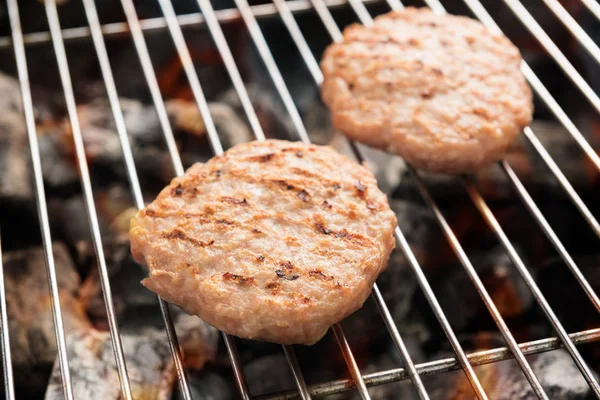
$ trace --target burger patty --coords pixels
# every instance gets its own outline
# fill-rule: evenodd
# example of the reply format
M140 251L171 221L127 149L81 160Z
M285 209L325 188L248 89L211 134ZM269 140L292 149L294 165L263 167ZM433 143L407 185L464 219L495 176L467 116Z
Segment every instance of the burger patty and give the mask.
M406 8L376 18L373 26L352 25L344 31L343 40L328 47L321 62L324 78L321 97L331 110L334 126L350 138L401 156L412 165L432 171L454 173L472 171L494 161L499 160L524 127L531 121L533 108L531 91L520 71L521 56L518 50L506 37L492 34L480 23L469 18L436 14L428 9Z
M327 147L274 140L239 145L203 164L195 164L181 177L175 178L150 205L138 212L131 222L130 233L131 247L135 259L149 268L149 276L142 283L162 297L227 333L242 337L285 344L312 344L321 338L330 326L360 308L370 293L376 277L385 268L394 244L393 231L396 226L396 219L370 171Z

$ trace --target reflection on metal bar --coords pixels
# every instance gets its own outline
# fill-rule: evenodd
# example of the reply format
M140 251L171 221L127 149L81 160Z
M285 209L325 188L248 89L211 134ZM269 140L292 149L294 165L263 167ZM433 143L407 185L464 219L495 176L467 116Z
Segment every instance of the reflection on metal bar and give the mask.
M573 259L564 246L539 209L532 198L518 178L516 174L506 161L501 161L500 165L509 178L521 198L538 224L542 229L547 237L552 243L556 250L572 272L592 302L596 310L600 311L600 300L594 290L580 270Z
M472 365L477 366L489 364L514 358L512 353L506 346L493 349L475 352L467 356ZM462 368L457 359L453 358L448 358L415 365L420 376L430 376ZM403 369L399 368L364 375L366 385L370 387L409 379L408 373ZM352 390L352 380L337 380L309 386L309 391L312 396L325 396ZM530 355L555 350L563 347L561 341L557 338L553 337L519 344L520 348L525 355ZM600 341L600 329L592 329L570 334L569 336L576 345ZM257 397L253 400L295 400L299 398L295 391L287 391Z
M525 61L521 61L521 70L524 75L537 94L544 102L563 126L576 141L592 162L598 171L600 171L600 156L591 146L557 102L530 67ZM463 0L476 17L491 31L495 33L502 34L501 29L478 0ZM429 2L437 2L437 0L429 0Z
M535 374L520 349L510 330L506 324L471 262L463 249L454 233L443 216L437 205L429 193L423 181L418 173L414 169L410 168L412 174L419 190L423 198L429 207L433 212L451 247L462 264L482 299L504 338L535 393L538 398L543 399L548 398Z
M4 274L2 256L2 245L0 239L0 337L2 342L1 346L2 364L4 375L4 384L5 398L9 400L14 400L15 398L12 362L9 334L9 328L7 314L7 307L4 280Z
M555 176L573 203L578 209L587 223L592 229L598 238L600 238L600 224L596 219L559 168L530 127L526 127L523 132L524 134L533 146L538 152L548 167Z
M570 80L574 83L577 88L588 100L591 103L598 113L600 113L600 98L577 71L539 24L526 9L519 0L505 0L505 2L517 17L541 44L563 70Z
M581 0L584 4L596 18L600 20L600 4L595 0Z
M45 256L54 326L63 394L67 400L73 400L72 385L67 354L67 348L58 288L47 207L37 135L26 58L17 0L7 0L13 40L15 44L14 49L22 98L26 125L30 148L37 208Z
M107 311L110 333L122 394L126 399L132 399L132 396L127 373L122 345L117 324L111 292L99 224L87 162L82 133L77 112L77 108L65 49L61 36L61 32L55 0L48 0L45 4L48 21L52 36L55 53L64 94L75 147L77 165L80 173L81 181L92 238L97 259L103 294Z
M173 133L168 117L148 50L132 0L122 0L121 4L125 13L135 48L153 101L176 176L182 175L184 171L180 156L178 152ZM174 362L178 377L180 389L185 400L191 399L191 391L188 378L184 369L178 341L169 306L162 298L158 297L159 304L166 331L169 346ZM135 172L135 168L129 171L130 183L135 186L139 186L139 180L130 172ZM123 141L123 151L131 151L130 141ZM144 208L143 198L135 198L137 208Z
M310 400L311 398L310 394L303 376L296 356L292 346L288 345L283 346L284 352L287 359L288 363L291 367L296 385L298 389L298 392L302 400Z
M101 26L103 35L107 38L124 36L128 36L130 32L127 22L118 22L105 24ZM177 19L181 27L186 28L202 27L206 22L201 12L189 14L178 15ZM144 31L149 33L159 31L164 31L168 25L164 18L152 18L140 20L140 28ZM91 35L89 27L83 27L69 28L62 30L63 39L66 41L89 38ZM46 43L51 41L50 33L46 31L23 34L23 41L25 45L33 45ZM237 8L232 8L215 11L217 19L222 23L228 23L240 20L241 16ZM253 14L259 19L271 17L277 14L277 9L271 4L264 4L251 6ZM290 0L288 3L293 13L302 13L312 10L312 6L310 0ZM338 8L346 5L348 0L325 0L329 8ZM12 43L11 37L0 37L0 49L11 47ZM362 0L367 4L380 2L383 0Z
M596 61L596 62L600 64L600 48L581 27L576 21L560 3L558 0L543 0L546 4L557 17L567 28Z
M339 323L336 323L332 328L336 339L341 349L347 365L348 365L353 381L353 385L355 385L360 395L363 400L370 400L370 396L362 375L351 351L341 327Z
M242 400L250 400L249 392L242 368L238 353L237 348L235 344L234 338L227 334L223 334L224 340L233 370L234 374L235 380L239 389Z
M198 0L198 3L204 17L210 33L231 79L234 87L256 138L260 140L265 139L265 136L240 74L239 70L236 64L230 49L220 25L216 13L213 9L209 0ZM169 2L169 0L160 0L161 2Z
M557 333L562 342L591 388L598 398L600 396L600 386L593 374L565 330L561 323L543 295L532 276L514 247L471 179L465 178L463 181L470 197L484 219L508 253L508 254L516 268Z
M302 142L306 143L310 143L309 137L300 115L295 105L287 87L275 62L264 37L247 1L248 0L234 0L240 12L248 30L264 64L281 98L295 128Z

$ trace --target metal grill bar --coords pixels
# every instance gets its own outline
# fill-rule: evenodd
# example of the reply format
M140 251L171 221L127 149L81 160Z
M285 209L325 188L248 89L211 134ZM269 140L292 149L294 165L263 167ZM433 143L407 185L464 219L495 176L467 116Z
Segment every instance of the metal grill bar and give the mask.
M600 19L600 4L597 3L596 0L582 0L585 6L589 9L592 14L596 16L596 18Z
M600 172L600 158L594 150L559 105L526 62L522 61L521 66L521 70L538 95L547 105L584 151L588 157ZM578 209L588 224L600 239L600 225L596 219L568 181L560 169L529 127L525 127L524 132L526 137L534 147L553 174L557 179L568 196ZM500 34L502 33L499 27L478 0L464 0L467 5L479 20L491 31ZM426 2L435 12L444 13L445 9L438 0L426 0Z
M577 128L530 67L525 61L521 61L521 70L524 75L534 90L549 108L559 121L576 141L592 162L598 171L600 171L600 157ZM489 30L495 33L502 34L501 30L491 16L485 9L478 0L464 0L471 11ZM436 0L429 1L431 9L444 9L442 5ZM548 165L552 170L552 165ZM543 146L539 148L543 149Z
M234 339L230 336L224 333L223 336L232 366L235 378L242 400L250 400L250 396L246 381L242 370L236 345Z
M66 53L61 36L60 24L55 1L50 0L45 3L48 22L52 37L59 73L64 94L74 142L78 168L80 173L82 186L91 233L99 269L99 274L106 308L114 354L123 396L128 399L132 398L117 321L112 300L112 296L98 219L86 157L81 129L79 121ZM121 119L122 127L117 125L118 129L124 127L124 123Z
M579 282L583 285L586 292L596 306L597 302L597 297L594 292L591 288L574 263L568 263L568 264L571 269L575 274ZM525 368L524 369L538 396L546 397L541 387L523 356L521 355ZM362 4L355 2L351 1L351 5L354 7L357 14L363 23L370 20L370 17L366 11L366 8ZM429 5L438 12L445 12L444 8L442 7L440 3L436 1L434 2L432 1ZM550 234L549 237L553 243L559 250L564 248L555 235ZM423 193L425 197L429 197L430 205L433 205L435 212L436 210L435 204L432 201L427 192L424 186L421 181L419 186ZM516 180L517 181L512 180L516 188L521 192L519 189L524 189L521 184L519 188L520 181ZM541 224L544 230L547 235L551 232L544 228L549 228L549 226ZM440 220L441 215L438 210L437 214L439 222L443 222L443 216ZM451 229L450 231L446 224L446 231L452 234ZM513 338L512 342L513 346L516 346L516 343ZM393 3L397 6L400 5L398 1ZM563 256L567 252L560 252ZM506 332L510 334L507 329L506 327ZM539 223L542 221L538 219ZM568 259L571 258L567 255ZM418 175L415 175L418 179ZM528 194L525 192L527 196Z
M488 399L479 380L473 370L465 355L464 364L463 366L468 379L475 393L479 399ZM373 25L373 19L366 8L364 4L356 0L350 0L350 4L359 19L363 25L368 26ZM455 344L451 342L455 351L458 347L461 353L456 353L462 355L463 357L464 353L458 342ZM403 7L402 3L398 1L394 3L387 2L394 8L398 8ZM399 227L397 227L397 231L399 231Z
M2 362L4 377L4 387L6 399L11 400L15 399L14 385L13 380L13 374L12 361L10 345L9 328L7 314L7 308L4 278L4 274L2 256L2 243L0 238L0 337L2 342L1 346Z
M592 104L596 111L600 113L600 98L578 72L534 18L526 9L519 0L505 0L505 2L517 17L526 27L554 59L569 78L588 100Z
M594 216L562 172L556 163L549 154L533 131L530 127L526 127L523 131L525 136L542 158L545 164L556 178L567 195L581 214L586 222L596 235L596 236L600 238L600 224Z
M275 62L264 37L253 14L249 5L246 0L235 0L237 6L255 45L281 98L302 142L307 143L311 143L299 113L294 103L287 87ZM362 376L340 325L336 323L333 327L334 332L361 398L366 399L370 399L370 397L363 380Z
M127 22L117 22L115 23L108 23L101 26L102 33L106 38L126 36L130 34L129 28ZM184 28L195 28L203 26L206 22L204 16L200 13L190 13L192 14L177 15L177 19L180 26ZM147 32L164 31L167 27L167 21L163 18L159 17L140 20L140 26L143 31ZM62 29L63 40L68 41L89 38L91 34L89 27L81 27ZM36 32L23 35L25 45L34 45L47 43L51 41L50 32L45 31L41 32ZM230 23L242 19L237 8L231 8L214 11L219 22L226 23ZM251 7L255 17L261 19L271 17L277 14L276 8L272 4L252 5ZM294 13L303 13L311 10L312 6L309 0L289 0L290 8ZM347 0L326 0L327 6L331 8L338 8L347 4ZM8 48L12 46L12 41L10 37L0 37L0 49L4 48ZM381 0L362 0L366 3L375 3Z
M148 51L132 0L122 0L122 4L127 16L128 21L131 26L137 52L143 67L147 82L151 91L155 107L159 115L162 115L161 125L168 139L169 150L177 176L183 175L184 169L173 136L171 127L169 123L165 107ZM218 156L224 152L221 144L205 98L199 82L191 80L190 84L198 107L205 124L210 144L214 153ZM234 371L235 376L243 398L249 398L234 341L229 335L222 333ZM191 399L191 393L183 365L178 370L182 388L186 399ZM178 351L175 333L173 328L173 337L169 337L171 347ZM188 53L188 59L183 58L182 61L192 60ZM176 40L176 45L181 43ZM165 302L165 308L169 309Z
M309 392L305 381L303 376L295 353L292 345L283 346L286 358L292 370L299 394L302 400L310 400L311 396Z
M361 374L358 366L350 349L348 342L339 323L336 323L332 328L336 339L343 353L344 358L348 366L353 379L353 383L356 387L362 399L366 400L370 399L367 387Z
M600 386L587 365L572 342L535 282L514 248L485 202L483 198L471 180L463 178L467 191L478 209L494 233L502 243L521 276L555 329L586 380L596 395L600 398ZM596 307L597 297L575 264L566 262L582 286ZM513 170L505 169L511 181L527 205L525 198L529 196L515 174L509 174ZM442 13L446 11L438 0L424 0L428 5L433 6L437 12ZM545 234L551 233L545 229L550 228L548 224L544 224L543 215L534 213L534 217L541 215L542 219L536 219ZM554 234L549 237L558 250L562 246ZM531 129L525 128L532 134ZM503 165L509 166L505 162ZM591 289L589 293L587 288Z
M170 0L159 0L160 5L168 25L168 28L175 45L198 106L200 111L206 103L205 97L202 92L201 85L181 29L176 19L176 15ZM222 38L221 46L225 45L225 54L228 58L227 66L235 88L241 100L257 140L265 140L264 133L259 123L258 118L250 101L249 97L225 39L213 13L208 12L204 14L208 24L213 30L215 23L218 27L221 40ZM283 346L285 353L302 396L308 395L302 374L299 368L292 346ZM243 393L243 386L239 386ZM302 397L306 400L310 397ZM235 340L231 338L232 343Z
M557 17L586 49L599 64L600 62L600 49L596 44L561 4L556 0L543 0L546 4Z
M474 378L478 384L477 378L472 371L471 362L475 365L498 361L502 359L510 358L511 354L507 348L500 348L484 352L477 352L461 358L464 354L435 297L406 240L398 227L395 233L400 245L426 294L428 300L432 306L446 333L454 344L452 338L456 341L460 351L456 351L458 359L448 359L416 365L408 358L407 369L397 369L366 375L363 381L355 361L339 325L334 326L334 333L341 345L350 370L363 398L368 398L367 386L407 379L410 375L418 390L420 381L419 374L427 375L461 367L466 369L468 379ZM43 184L41 178L41 167L35 134L35 125L33 119L33 109L27 75L27 68L25 58L23 37L20 26L16 0L7 0L8 2L17 64L25 108L25 114L28 131L36 181L36 193L47 262L50 291L52 296L56 289L56 299L52 297L57 343L61 335L64 343L64 330L62 326L56 284L56 277L54 273L54 289L52 284L51 273L54 269L53 260ZM593 378L591 383L586 372L591 373L583 361L574 345L600 339L600 330L591 330L569 335L568 336L545 301L523 263L519 258L511 244L474 185L469 181L465 181L465 185L475 204L494 232L506 248L513 261L534 295L557 330L560 339L552 338L517 345L527 354L559 348L563 342L597 395L598 395L598 385ZM270 7L276 10L268 15L273 15L277 10L288 27L295 24L292 14L284 11L281 5L289 11L288 4L279 0L275 0L275 6L270 4L261 6L250 7L245 0L236 0L240 11L228 10L213 12L215 16L224 11L230 11L236 14L235 20L241 15L247 25L274 82L297 128L301 136L303 131L306 136L303 140L308 143L308 136L290 95L255 19L253 12L258 12L255 7ZM183 167L173 137L162 98L144 39L141 24L136 15L131 0L123 0L123 6L128 17L127 26L131 26L131 33L158 112L174 167L178 174L183 173ZM90 25L90 29L85 28L86 33L85 38L91 34L97 51L115 119L125 158L133 193L137 203L143 207L143 200L138 201L141 197L141 191L135 170L132 156L129 164L127 154L131 155L131 148L124 128L119 121L120 108L116 90L112 81L110 67L102 36L102 29L108 25L101 26L97 20L90 19L89 9L89 0L83 0ZM558 239L545 219L508 164L504 162L500 164L509 177L513 185L540 226L556 248L598 309L598 298ZM72 90L63 40L60 36L61 32L71 32L76 30L67 30L61 31L54 1L50 5L46 3L47 14L50 24L50 34L46 33L52 40L54 44L70 116L73 124L73 114L76 119L75 101ZM294 354L291 348L284 347L285 353L297 383L299 392L284 393L279 396L264 396L260 398L292 398L300 395L303 399L310 398L310 394L316 395L337 393L349 389L352 385L352 381L341 380L313 386L307 389ZM531 76L527 76L527 70L523 70L530 82L534 79L532 85L546 102L567 129L597 166L597 153L595 160L587 150L593 151L580 133L526 64L522 67L529 69ZM598 224L542 145L529 129L529 136L526 129L526 135L567 192L578 207L577 198L581 203L580 211L585 215L586 210L591 218L585 218L598 235ZM203 118L206 124L213 150L217 153L221 145L198 80L189 56L192 74L186 69L187 74ZM257 136L263 133L257 119L253 122L256 117L232 57L230 62L225 61L237 92L240 96L245 111L255 132L260 132ZM168 339L174 355L181 383L185 398L191 398L184 371L182 367L176 338L169 312L168 305L161 300L161 307L167 326ZM250 398L245 382L233 338L225 335L225 341L234 370L235 377L242 392L243 399ZM168 27L175 42L187 50L181 31L182 19L188 16L176 16L171 6L172 14L165 13L165 19L160 19L163 28ZM340 33L327 7L322 0L312 0L315 9L323 21L326 27L334 39L339 38ZM386 316L387 307L376 285L374 291L374 297L395 342L398 346L393 330L397 333L397 329L390 315ZM65 352L65 359L61 360L61 347L59 342L59 361L63 382L63 389L67 398L72 398L68 365ZM319 66L307 47L299 46L303 58L308 65L311 58L307 58L305 54L310 54L314 62L313 67L308 66L314 77ZM354 0L352 4L360 18L371 18L363 4ZM426 0L428 4L439 12L444 12L443 8L437 0ZM120 342L118 331L110 329L114 347L116 341ZM438 222L446 222L430 197L433 211L439 213ZM423 183L415 172L419 187L425 194L429 195ZM297 44L304 39L298 28L299 37L289 30ZM486 12L476 0L465 0L469 6L474 2L485 14ZM360 150L352 143L352 147L359 159L363 159ZM3 281L0 279L0 301L3 300ZM88 212L95 212L92 196L91 206L88 202ZM120 368L120 378L123 386L123 377L127 377ZM482 398L486 398L482 390L476 394ZM216 16L213 23L221 30ZM591 0L581 0L592 10L593 6L586 4ZM3 337L3 350L7 343L7 338ZM102 249L101 241L93 243ZM168 3L168 0L159 0L161 4ZM190 79L190 75L195 77L196 84ZM115 347L115 353L118 365L118 352ZM226 40L222 37L224 45L228 50ZM0 322L5 325L5 314ZM389 0L392 6L400 4ZM247 101L246 105L242 98L245 94ZM107 290L103 287L106 302ZM10 381L5 376L5 386ZM81 152L84 152L83 144L81 140ZM0 47L2 47L3 38L0 38ZM211 129L208 125L212 125L213 135L211 136ZM85 179L82 178L82 183L85 188ZM477 386L471 381L477 393ZM139 196L135 194L137 185ZM0 273L2 267L0 253ZM202 22L210 23L201 17ZM57 42L62 49L57 49ZM461 251L460 244L456 241L458 247ZM35 153L37 153L37 170ZM398 333L398 339L401 344L401 339ZM180 58L182 53L178 47ZM493 25L493 20L487 15ZM335 24L335 30L330 26ZM60 59L64 62L62 68ZM570 335L574 342L568 339ZM234 77L237 72L238 80ZM129 14L126 7L130 7ZM177 30L179 35L173 34ZM536 81L540 87L536 88ZM548 95L544 98L544 91ZM297 113L297 120L293 117ZM81 133L77 123L77 130ZM77 159L81 163L81 156ZM453 235L449 227L448 232ZM295 0L299 3L304 0ZM401 355L404 352L399 348ZM590 3L596 6L598 3ZM263 50L259 50L262 44ZM105 49L99 51L99 47ZM215 36L212 28L211 33ZM89 173L87 179L89 184ZM44 225L44 214L46 221ZM54 27L51 21L55 22ZM91 193L91 183L89 189ZM569 189L573 195L569 194Z
M577 280L596 309L600 312L600 300L594 290L580 270L573 259L564 246L539 209L532 198L518 178L516 174L506 161L501 161L499 164L509 178L515 189L538 224L542 229L568 267L572 272Z
M45 192L42 173L40 156L31 95L26 58L17 0L7 0L15 55L23 105L32 163L36 201L45 257L56 341L57 345L57 355L62 381L62 387L64 395L67 400L73 400L72 386L67 353L64 327L59 297L56 272Z
M537 397L541 399L546 399L548 398L540 383L519 347L510 330L506 324L471 262L437 205L428 191L423 181L416 170L410 169L420 192L425 201L432 210L450 245L462 264L499 329L513 355L518 363L525 376L531 385Z
M429 301L433 301L432 306L449 337L457 353L464 364L467 373L475 387L482 388L469 364L463 351L445 317L414 256L399 229L396 233L397 239L401 246L408 259L414 261L410 263L419 278L419 282L426 294ZM428 398L425 388L416 370L408 352L378 288L376 283L373 289L374 298L386 325L403 359L409 374L421 398ZM282 18L298 48L303 59L307 65L316 84L320 86L323 80L323 76L319 68L311 68L311 66L318 65L291 13L286 12L286 3L281 0L273 0L282 14ZM342 34L329 11L320 0L313 0L314 6L334 41L342 41ZM363 160L360 150L353 145L354 150L359 161ZM481 388L480 395L485 396ZM284 17L285 13L289 16Z
M468 192L473 202L489 226L507 251L512 261L531 292L553 326L564 345L596 396L600 398L600 386L596 380L592 372L587 365L550 306L512 244L508 238L476 187L470 179L464 179L463 181Z
M412 360L387 307L376 283L373 285L373 297L394 342L408 370L411 375L411 379L421 399L425 399L429 398L422 382L417 373ZM280 13L282 19L299 50L302 57L310 71L313 78L318 86L322 83L323 77L320 68L309 47L292 14L284 0L273 0Z
M249 5L246 0L234 0L240 12L248 30L264 64L275 86L278 93L281 98L301 141L305 143L310 143L309 137L300 115L294 103L290 93L276 64Z
M506 346L489 350L480 351L468 354L469 361L475 366L484 365L514 358L513 353ZM447 358L415 365L420 376L429 376L460 369L461 365L456 358ZM364 375L365 382L368 387L397 382L409 379L407 371L402 368L398 368ZM519 344L520 348L525 355L537 354L562 348L562 342L557 338L553 337ZM308 386L309 392L314 396L325 396L348 391L352 384L350 380L337 380ZM600 340L600 329L593 329L574 333L569 335L575 344L579 345ZM253 400L294 400L298 398L294 391L286 391L257 397Z
M559 181L562 186L598 237L600 237L600 226L587 207L582 201L559 168L530 128L527 126L524 130L524 134L540 155ZM480 20L490 29L500 32L499 28L477 0L464 0L467 4ZM597 297L592 289L590 292L590 285L577 267L573 268L574 263L565 260L565 261L594 304L597 305ZM559 249L563 245L555 241L556 235L552 235L544 226L544 223L537 217L536 212L528 206L534 217L540 226L556 248L561 253ZM522 197L521 188L523 185L511 179L513 185ZM522 70L524 65L531 73L533 78L538 79L536 75L530 70L526 63L522 63ZM428 0L432 3L437 3L441 7L437 0ZM545 92L545 87L540 83L539 83ZM527 193L525 197L530 197Z

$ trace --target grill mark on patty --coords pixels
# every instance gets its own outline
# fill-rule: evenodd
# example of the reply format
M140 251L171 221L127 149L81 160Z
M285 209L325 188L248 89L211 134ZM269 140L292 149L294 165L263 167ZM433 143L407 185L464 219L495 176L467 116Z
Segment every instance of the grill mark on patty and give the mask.
M370 200L367 200L366 205L369 210L376 210L377 208L377 207L376 203L372 200L368 199Z
M200 247L205 247L210 246L214 244L214 240L207 242L202 241L189 236L185 234L186 233L179 229L175 229L171 231L163 234L162 233L161 238L168 239L173 239L186 241Z
M184 191L181 184L178 184L176 187L172 188L171 193L172 196L180 196Z
M235 199L237 198L226 196L221 197L221 199L222 201L231 203L237 205L244 206L248 206L249 203L247 202L246 198L243 198L243 200Z
M255 279L251 277L245 277L241 275L231 274L233 273L227 272L222 275L224 281L231 281L239 284L246 285L251 285L255 283Z
M275 271L277 276L280 278L282 278L291 281L295 280L299 278L299 275L297 274L287 274L280 269L279 269Z
M302 189L298 194L297 196L301 201L306 202L310 202L311 197L309 193L306 190Z
M356 188L360 196L364 195L364 194L367 189L366 185L360 180L358 180L355 184L355 188Z
M312 174L312 178L309 182L301 177L296 177L296 179L285 179L287 180L267 176L263 177L253 176L249 175L246 170L232 170L227 172L227 176L231 178L236 178L242 182L254 184L259 182L268 187L278 186L286 190L301 189L300 186L311 187L318 185L325 189L332 189L335 191L339 190L342 186L336 181L331 179L324 175L314 174L310 172L306 171L307 174Z
M313 178L317 180L318 180L322 179L322 175L314 173L308 170L296 167L294 167L290 168L291 172L297 175L302 176L309 178Z
M345 228L339 231L335 231L328 228L323 222L317 221L314 225L315 229L319 232L325 235L330 235L339 238L347 240L354 244L365 247L373 245L373 242L367 237L360 234L348 232Z
M270 184L274 184L286 190L291 190L295 188L295 186L291 183L285 180L281 179L274 179L262 178L259 180L261 183Z
M309 271L309 276L314 277L327 281L332 281L334 278L334 276L330 275L325 275L321 270L317 269L315 270L313 270Z
M210 215L215 214L212 212L183 212L179 210L171 211L159 211L151 209L145 209L144 214L149 217L160 219L176 217L182 217L188 219L194 219L203 224L214 223L224 225L236 225L236 223L225 219L213 220L209 219Z
M309 304L313 301L310 298L300 293L295 293L291 294L291 296L293 299L295 301L302 304Z
M281 291L281 287L280 283L276 282L269 282L265 287L266 290L272 295L276 295Z
M262 154L248 157L245 159L249 161L260 162L267 162L272 160L277 157L279 153L269 152L271 153Z
M278 269L275 271L277 276L284 279L292 281L297 279L301 276L297 273L294 273L294 269L293 265L290 261L286 261L279 264L282 268L283 269Z

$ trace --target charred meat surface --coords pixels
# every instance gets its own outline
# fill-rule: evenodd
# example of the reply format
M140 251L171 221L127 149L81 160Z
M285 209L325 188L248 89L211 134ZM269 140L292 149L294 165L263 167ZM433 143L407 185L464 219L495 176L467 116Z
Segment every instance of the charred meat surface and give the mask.
M143 284L163 297L225 332L242 337L281 343L312 344L321 338L330 326L360 308L370 293L373 282L385 267L394 244L393 231L397 223L385 196L377 187L374 177L365 167L354 163L330 148L276 140L239 145L206 163L193 165L183 177L175 178L145 210L141 210L131 222L130 235L133 254L137 261L148 266L150 274ZM361 190L355 189L359 181Z
M505 37L490 33L481 23L468 18L437 14L427 9L406 8L376 18L373 26L367 27L355 24L345 30L342 42L333 44L327 49L321 63L324 76L321 95L331 111L334 126L351 138L401 156L414 166L437 172L463 172L475 170L487 164L500 159L524 127L531 121L533 108L531 91L520 71L521 56L518 49Z

